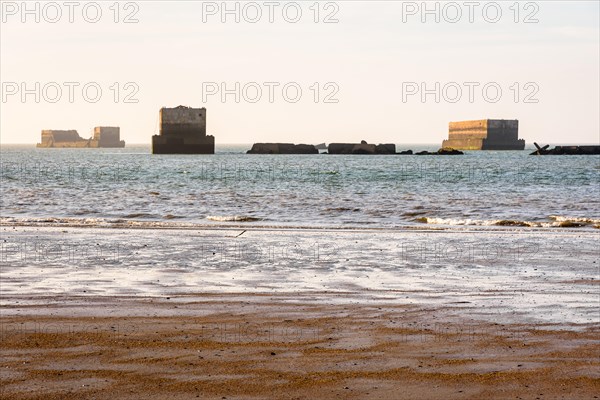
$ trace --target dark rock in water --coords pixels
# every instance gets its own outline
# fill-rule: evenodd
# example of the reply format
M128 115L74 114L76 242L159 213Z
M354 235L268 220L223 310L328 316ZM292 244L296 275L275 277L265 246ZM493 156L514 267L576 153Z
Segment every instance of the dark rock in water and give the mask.
M395 144L380 144L375 147L376 154L395 154L396 152Z
M325 143L322 143L315 145L315 148L319 150L323 150L327 149L327 145Z
M247 151L247 154L318 154L318 151L314 145L303 144L281 143L255 143L250 150Z
M403 155L412 155L413 153L413 151L409 149L409 150L398 152L400 153L396 153L396 154Z
M378 144L380 145L369 144L363 140L359 144L353 143L330 143L328 147L328 154L366 154L370 155L377 154L395 154L395 144Z
M362 143L354 146L351 151L351 154L376 154L375 147L375 145L365 144L367 143Z
M415 153L417 155L461 155L465 154L461 151L451 148L444 147L446 148L440 148L437 152L433 152L423 151Z
M443 147L437 151L437 154L442 155L463 155L464 153L462 151L458 150L448 147Z
M375 154L374 145L370 145L363 143L359 144L351 143L330 143L328 147L328 154L366 154L370 153ZM372 147L372 150L369 148Z
M536 143L534 142L535 147L536 146L537 150L529 154L532 155L596 155L600 154L600 146L557 146L553 149L549 149L549 144L541 147Z

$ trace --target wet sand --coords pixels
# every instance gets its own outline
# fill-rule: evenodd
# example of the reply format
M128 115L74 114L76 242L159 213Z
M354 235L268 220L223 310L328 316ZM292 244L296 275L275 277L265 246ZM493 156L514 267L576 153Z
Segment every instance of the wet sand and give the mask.
M2 227L0 286L0 397L4 399L495 399L600 399L600 331L597 232L582 230L548 232L518 230L452 231L203 229L185 230L31 227Z
M321 230L203 229L199 230L26 227L0 227L0 257L2 261L0 296L0 305L44 304L35 299L51 296L55 298L85 296L154 298L206 294L246 293L251 294L312 293L314 301L360 304L389 303L433 307L460 306L460 312L493 323L552 323L557 327L570 324L599 323L598 304L600 275L597 231L575 230L545 231L517 229L432 231L360 230ZM3 310L3 315L24 313L10 308ZM317 293L341 293L320 299ZM31 297L17 303L24 293Z
M2 399L257 399L268 398L295 399L591 399L600 397L600 353L598 324L565 324L560 327L542 324L496 324L474 318L458 304L439 306L400 304L339 304L344 293L320 293L318 302L313 301L315 294L283 293L275 295L246 294L182 295L158 298L53 296L29 302L26 296L3 308L1 338L0 386Z

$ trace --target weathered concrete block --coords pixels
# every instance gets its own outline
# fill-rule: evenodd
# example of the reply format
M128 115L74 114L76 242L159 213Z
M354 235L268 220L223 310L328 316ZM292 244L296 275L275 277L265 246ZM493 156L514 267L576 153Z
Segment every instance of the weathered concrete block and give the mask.
M43 148L62 147L87 147L88 140L81 138L76 130L42 130L41 135L41 142L37 144L37 147Z
M443 141L442 146L463 150L523 150L525 146L525 141L518 138L518 120L492 120L488 119L484 120L449 122L449 138Z
M376 153L379 154L396 154L396 149L395 144L380 144L376 146Z
M214 154L214 146L215 142L214 137L210 135L206 135L206 109L180 106L173 108L162 108L159 112L160 130L160 134L152 136L153 154Z
M351 154L355 144L349 143L330 143L328 146L328 153L331 154Z
M355 144L351 150L351 154L376 154L376 146L373 144L361 143L359 144Z
M395 144L378 144L380 145L369 144L364 140L359 143L330 143L328 147L328 153L331 154L395 154L396 151Z
M94 127L94 135L92 141L95 145L94 147L113 148L118 148L125 147L125 141L120 140L120 127Z
M318 154L318 151L314 145L303 144L281 143L255 143L250 150L247 151L247 154Z

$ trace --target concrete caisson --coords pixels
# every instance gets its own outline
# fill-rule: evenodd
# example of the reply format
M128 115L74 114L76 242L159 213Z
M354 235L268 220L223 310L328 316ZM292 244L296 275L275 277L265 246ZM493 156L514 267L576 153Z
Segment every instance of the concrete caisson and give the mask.
M451 148L459 150L523 150L526 142L522 139L518 139L518 120L501 120L485 119L481 120L453 122L449 122L449 138L442 143L442 148Z
M159 112L160 134L152 136L152 148L154 154L214 154L214 149L215 143L214 136L206 135L206 108L196 108L181 106L173 108L161 108Z

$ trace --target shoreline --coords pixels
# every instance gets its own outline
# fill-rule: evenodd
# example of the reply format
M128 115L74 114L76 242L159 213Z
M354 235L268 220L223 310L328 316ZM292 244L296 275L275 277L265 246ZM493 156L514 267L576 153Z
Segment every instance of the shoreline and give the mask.
M128 220L124 222L107 222L103 224L85 223L39 222L0 222L0 228L45 228L68 229L72 228L91 229L154 230L176 230L189 231L218 230L274 231L335 232L339 231L354 232L368 231L381 232L436 232L459 233L463 232L500 233L537 233L541 232L558 233L596 233L600 229L600 225L560 226L558 225L548 226L496 225L459 224L455 225L431 224L424 223L412 225L371 227L352 225L348 226L290 225L253 225L254 221L242 223L177 223L161 221L144 221Z

